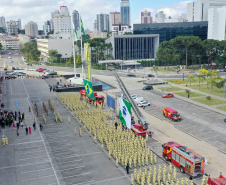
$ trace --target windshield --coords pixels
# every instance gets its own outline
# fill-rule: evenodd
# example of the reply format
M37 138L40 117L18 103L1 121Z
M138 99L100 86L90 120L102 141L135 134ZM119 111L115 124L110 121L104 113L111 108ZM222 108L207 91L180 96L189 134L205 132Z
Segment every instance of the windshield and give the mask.
M179 117L181 115L177 113L172 115L175 117Z
M104 100L104 97L98 98L97 96L96 100L100 101Z

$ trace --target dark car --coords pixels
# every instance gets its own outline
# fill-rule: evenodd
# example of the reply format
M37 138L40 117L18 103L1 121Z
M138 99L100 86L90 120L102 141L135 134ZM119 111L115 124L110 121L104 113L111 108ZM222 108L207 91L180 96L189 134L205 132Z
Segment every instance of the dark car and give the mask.
M156 77L152 74L149 74L146 76L151 77Z
M224 122L226 122L226 118L225 117Z
M153 86L148 85L150 86L145 86L141 89L146 90L153 90Z
M135 77L137 76L134 74L129 74L126 76Z

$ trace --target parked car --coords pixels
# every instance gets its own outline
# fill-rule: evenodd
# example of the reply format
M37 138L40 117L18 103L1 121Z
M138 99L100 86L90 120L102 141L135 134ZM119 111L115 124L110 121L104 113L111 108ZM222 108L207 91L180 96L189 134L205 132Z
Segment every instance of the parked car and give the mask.
M136 94L132 94L131 96L134 100L135 98L136 100L137 96Z
M7 73L15 72L11 70L5 72L7 76L9 74Z
M22 72L17 72L17 76L26 76L26 73Z
M51 69L46 69L48 70L44 71L44 75L45 74L49 72L53 72L55 70Z
M146 90L153 90L153 86L147 85L149 86L145 86L141 89Z
M45 69L42 69L38 70L38 72L43 72L47 70Z
M140 107L150 106L151 104L149 102L145 101L141 101L138 105Z
M137 104L141 102L142 101L144 101L144 98L142 97L137 97L135 100L135 101Z
M13 72L10 72L6 74L10 76L12 75L15 75L17 73Z
M224 122L226 122L226 118L225 117Z
M174 97L174 94L172 93L166 93L162 95L162 98L165 98Z
M47 75L57 75L57 72L53 71L50 71L45 74Z
M149 74L146 76L151 77L156 77L152 74Z
M136 77L136 75L134 74L129 74L126 76L132 77Z

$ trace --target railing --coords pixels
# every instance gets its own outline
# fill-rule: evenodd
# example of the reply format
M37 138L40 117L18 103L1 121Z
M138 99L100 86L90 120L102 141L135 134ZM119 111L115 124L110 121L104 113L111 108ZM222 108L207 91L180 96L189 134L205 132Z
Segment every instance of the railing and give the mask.
M148 124L145 118L142 114L138 108L137 104L133 101L133 99L127 89L122 81L116 71L115 72L115 76L121 89L123 93L123 96L127 98L126 99L132 104L132 107L133 111L145 129L146 128L148 127Z

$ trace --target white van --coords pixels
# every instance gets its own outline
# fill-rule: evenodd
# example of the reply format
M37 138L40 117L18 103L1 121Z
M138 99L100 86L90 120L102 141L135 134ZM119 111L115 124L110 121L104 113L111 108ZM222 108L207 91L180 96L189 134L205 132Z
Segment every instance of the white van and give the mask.
M135 101L138 105L141 101L144 101L144 98L142 97L137 97L135 100Z

